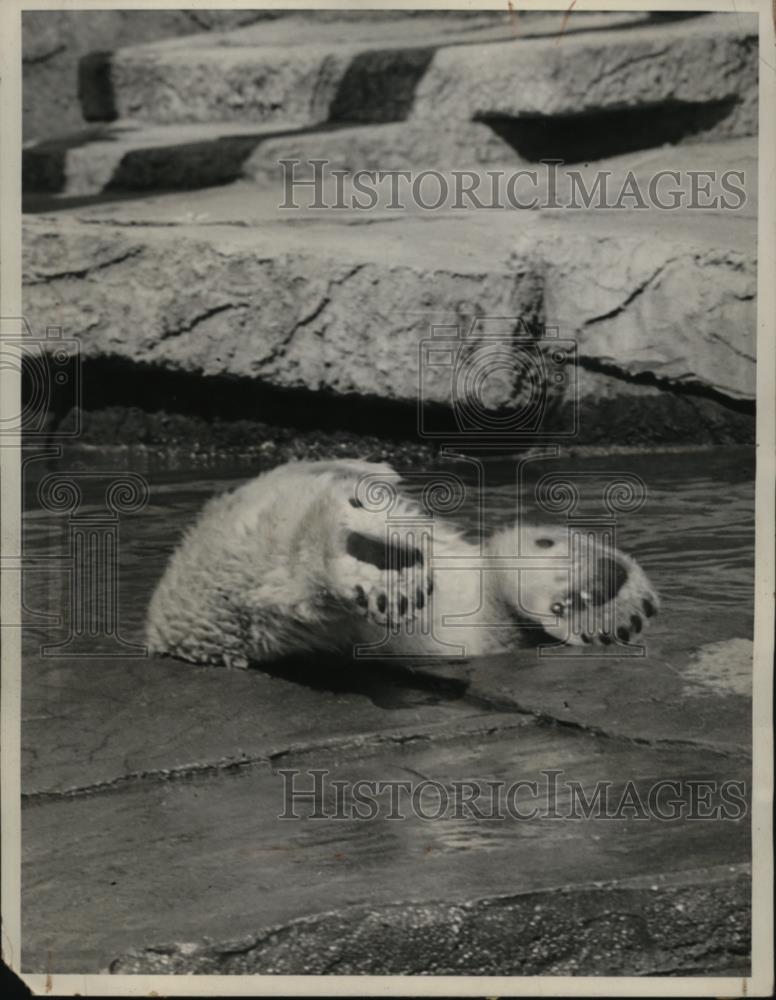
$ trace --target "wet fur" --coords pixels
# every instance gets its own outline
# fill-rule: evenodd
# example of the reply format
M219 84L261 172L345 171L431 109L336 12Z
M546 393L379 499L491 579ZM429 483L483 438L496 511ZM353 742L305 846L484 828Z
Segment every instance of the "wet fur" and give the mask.
M616 599L575 609L580 600L569 592L568 533L563 529L523 525L499 531L484 544L487 555L535 558L535 569L478 569L483 552L450 523L434 519L432 550L421 559L415 547L416 535L401 537L394 551L385 549L385 515L365 509L356 496L358 480L369 473L397 480L389 466L355 461L289 463L262 475L231 493L212 499L179 544L150 602L146 636L151 651L194 662L240 666L297 653L327 651L350 656L355 646L379 644L382 653L408 655L462 650L468 657L521 648L540 628L566 642L616 641L617 631L629 638L640 631L657 608L657 599L644 573L633 560L619 552L594 555L586 579L594 581L595 558L602 558L618 584ZM414 501L401 497L391 517L404 513L416 522L423 513ZM568 620L579 613L590 626L589 638L568 633ZM434 561L450 555L464 568L432 571ZM610 638L599 633L609 615ZM551 609L565 608L559 617ZM454 625L448 619L466 617Z

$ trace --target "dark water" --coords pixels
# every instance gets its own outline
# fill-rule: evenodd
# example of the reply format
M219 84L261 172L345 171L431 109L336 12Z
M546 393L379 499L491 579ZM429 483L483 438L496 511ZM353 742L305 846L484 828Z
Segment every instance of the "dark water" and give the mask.
M616 545L638 559L660 593L664 605L659 627L680 631L685 642L703 643L730 637L751 638L754 549L754 464L752 452L743 448L653 455L626 455L536 459L529 461L486 460L478 464L470 460L449 461L433 472L409 471L404 487L419 496L441 475L458 484L452 516L475 537L514 520L517 512L533 520L563 524L569 510L551 513L542 507L540 486L552 475L556 485L574 487L580 496L571 517L601 519L613 514L603 503L606 487L624 481L644 492L637 509L615 512ZM205 463L189 456L83 452L58 460L83 495L77 512L54 512L41 508L40 484L61 466L46 460L29 461L25 481L25 603L28 637L34 645L57 635L46 615L61 615L67 602L69 535L76 520L106 514L105 486L126 472L134 473L147 491L147 505L136 513L121 513L116 521L120 585L120 628L124 637L141 642L145 609L152 590L180 536L209 496L239 485L258 471L254 462L223 458Z
M572 517L611 517L602 500L606 486L623 480L643 491L643 503L635 510L615 513L617 546L639 558L661 594L665 609L687 616L687 629L701 612L706 621L712 611L729 621L728 635L751 636L754 541L754 456L749 449L718 449L714 451L537 459L529 461L484 460L479 466L470 460L449 461L435 471L458 477L460 506L451 515L473 534L486 533L514 518L517 510L532 519L562 523L568 510L548 514L537 497L537 485L550 476L579 490L579 502ZM142 453L105 453L95 450L52 461L38 460L28 462L25 479L25 554L32 563L62 554L74 515L41 509L38 486L50 473L64 470L83 492L78 518L103 511L106 484L127 471L138 474L147 485L148 499L142 511L119 515L122 609L132 631L139 630L148 596L178 538L209 496L240 484L257 473L255 462L221 458L210 462L174 455L161 458ZM413 473L406 479L406 488L419 495L435 478L435 472ZM30 571L27 592L39 590L47 573L41 564L37 571Z

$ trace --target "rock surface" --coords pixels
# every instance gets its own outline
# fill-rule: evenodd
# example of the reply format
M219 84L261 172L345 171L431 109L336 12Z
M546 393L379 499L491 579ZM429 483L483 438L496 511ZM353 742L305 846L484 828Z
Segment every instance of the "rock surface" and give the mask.
M26 310L34 327L45 327L53 314L68 331L79 335L85 358L121 358L165 370L254 379L268 386L320 391L415 404L421 383L420 346L434 324L458 324L466 336L477 317L510 316L542 320L576 342L580 376L567 387L567 403L586 408L586 421L595 423L594 403L607 403L602 379L651 406L687 391L710 397L697 403L751 404L755 393L756 201L747 199L738 209L686 207L692 193L684 182L685 208L522 210L425 212L411 203L401 215L384 207L372 212L278 208L279 186L240 184L218 190L70 210L57 216L28 218L25 242ZM589 186L595 169L609 171L612 204L629 175L645 188L658 162L677 168L702 160L753 181L755 163L748 141L601 161L578 175ZM451 368L423 366L423 401L451 405ZM495 378L488 386L487 403L495 408L519 404L520 385ZM561 174L555 195L565 204L570 195L568 172ZM694 435L697 418L675 414Z
M435 168L444 163L466 168L521 160L512 147L486 123L459 121L430 130L426 124L406 122L351 127L282 128L274 124L247 125L237 122L161 125L131 121L119 121L79 130L71 135L32 144L23 149L24 192L60 194L73 197L108 192L182 190L224 184L244 176L273 184L277 183L280 159L306 161L317 158L328 161L327 170L357 170Z
M542 769L558 768L593 801L595 782L609 781L608 808L615 812L630 779L640 802L659 781L706 780L711 770L717 781L747 783L748 766L734 759L710 764L708 754L691 749L647 750L642 746L606 745L589 736L557 733L539 726L501 733L496 725L486 735L397 743L375 753L362 745L307 752L301 747L273 763L258 763L236 771L223 768L173 781L155 778L100 794L30 802L25 813L26 968L42 968L48 950L55 949L51 964L58 971L98 971L128 949L173 941L232 940L285 924L301 915L367 905L374 908L403 899L409 915L416 900L455 903L496 895L511 895L567 885L583 891L586 885L648 874L670 886L682 872L700 866L745 865L750 855L747 819L636 819L631 808L617 819L532 818L423 820L400 805L403 821L388 821L385 804L374 822L328 818L337 809L330 784L319 806L327 818L312 819L313 806L297 804L298 820L277 818L285 808L286 782L278 769L301 772L295 787L308 792L314 785L305 768L327 768L327 781L432 779L447 785L474 780L543 782ZM724 895L707 897L725 938L746 954L748 943L745 911L738 916L734 935ZM303 974L310 967L304 940L279 968ZM537 806L528 793L517 806L525 817ZM415 953L418 966L426 955L405 936L403 947ZM356 910L349 935L357 948L360 912ZM474 971L479 965L463 956L457 972ZM736 897L746 896L748 875L742 870ZM566 796L555 803L562 818L572 809ZM593 961L578 950L575 956L593 973ZM454 927L441 915L439 934ZM677 797L687 804L690 794L686 785ZM422 807L434 811L431 795ZM379 951L373 962L387 961Z
M748 947L748 915L750 907L746 866L732 866L686 877L657 877L651 886L639 879L562 891L528 892L521 896L500 896L456 906L439 903L354 907L274 928L257 937L203 946L179 944L149 948L122 956L110 966L115 974L172 974L179 972L206 974L283 974L462 975L498 976L579 975L589 969L596 975L728 975L745 964Z
M89 10L27 10L22 16L23 122L25 139L46 137L80 127L83 121L78 101L78 64L81 57L95 50L111 50L118 45L131 45L167 37L189 37L198 32L220 32L272 15L270 11L184 10Z
M673 25L664 25L631 31L573 35L539 45L516 42L469 47L466 51L440 47L416 90L412 116L419 118L456 115L469 118L574 115L659 104L733 102L729 119L721 129L721 135L752 135L757 130L757 18L740 19L734 15L722 15Z
M94 102L112 80L111 114L138 116L68 139L40 143L25 150L29 187L70 197L30 200L29 210L58 213L30 223L27 241L27 311L37 327L60 322L81 339L84 358L163 373L250 380L267 390L313 393L407 407L422 401L451 410L451 366L420 365L421 344L433 324L456 325L465 334L477 317L501 315L545 323L576 343L577 368L548 395L548 431L576 423L586 428L576 442L648 443L750 441L754 431L756 295L756 150L754 141L728 138L756 131L757 40L755 18L727 14L662 18L620 14L516 19L500 13L385 15L377 33L369 20L331 15L289 15L228 31L122 49L84 69L84 100ZM512 209L495 212L453 192L433 213L417 199L397 213L384 188L370 212L352 207L355 178L326 176L321 189L326 210L312 208L310 189L284 187L277 161L317 158L342 171L437 168L448 191L463 167L483 198L493 165L539 178L531 187L512 188ZM487 380L482 407L518 411L524 399L525 377L503 371ZM253 180L191 196L182 189L232 182L238 176ZM126 200L128 191L175 191L150 201ZM548 157L567 161L554 173L534 162ZM292 213L277 206L298 195L302 209ZM125 203L86 206L112 197ZM662 146L690 138L695 146ZM626 152L640 142L650 152ZM635 402L626 415L619 399Z
M729 14L628 30L591 32L563 30L547 40L518 35L508 21L490 16L399 19L376 41L361 22L333 28L289 17L274 25L219 37L216 44L185 45L166 43L121 49L112 55L110 73L116 115L165 122L244 120L307 124L328 120L395 121L411 116L423 119L452 118L550 116L679 103L719 106L718 121L705 130L710 134L745 135L756 131L757 50L755 18Z

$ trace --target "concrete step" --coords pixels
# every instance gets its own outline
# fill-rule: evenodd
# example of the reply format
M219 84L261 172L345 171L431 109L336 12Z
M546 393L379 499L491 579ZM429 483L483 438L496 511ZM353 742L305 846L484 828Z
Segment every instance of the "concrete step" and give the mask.
M664 404L672 408L684 391L711 398L694 400L685 417L671 409L671 420L698 434L697 404L726 403L735 409L754 400L755 278L755 204L748 201L738 210L710 209L504 210L381 211L278 209L279 190L243 182L227 188L28 217L25 244L25 307L32 326L47 327L52 317L80 338L85 358L119 358L164 370L251 379L274 388L320 391L414 404L419 397L421 344L434 324L457 324L466 332L477 317L509 316L543 320L577 343L579 377L567 387L566 403L586 407L618 395L631 395L651 422ZM610 170L609 189L616 192L630 172L645 191L656 170L704 163L723 172L737 165L749 190L754 182L753 149L741 142L675 150L589 165L588 183L602 169ZM423 401L451 406L451 372L423 368ZM489 387L490 407L515 407L520 389L504 380Z
M249 125L232 122L161 125L136 121L121 121L94 126L63 137L28 144L23 150L23 186L26 195L41 193L78 197L118 192L185 190L224 184L245 176L260 182L277 182L280 159L327 159L329 169L356 170L432 168L445 170L524 162L514 147L485 122L455 121L429 128L427 124L409 122L349 126L333 123L304 127L281 127L276 123Z
M154 77L182 66L199 82L186 84L187 96L203 83L203 71L193 69L186 61L246 61L254 75L262 61L288 61L333 58L330 53L370 44L387 31L385 43L399 47L361 52L341 80L342 96L328 102L310 97L310 113L299 113L303 82L289 83L290 93L274 101L272 113L257 113L248 105L235 112L221 96L210 111L190 111L179 101L177 114L165 113L170 81L157 81L160 92L146 97L151 116L137 100L125 102L118 111L136 116L30 145L24 150L24 191L90 195L103 191L187 189L229 182L242 175L260 179L276 171L281 158L324 158L336 169L463 169L501 162L533 162L554 157L576 163L667 143L750 134L756 131L756 48L748 21L720 15L658 25L632 23L627 30L610 28L616 16L590 21L549 41L533 21L515 40L499 41L509 30L493 17L439 18L386 21L367 36L364 22L321 23L321 37L311 41L309 25L288 17L231 35L170 41L116 52L111 71L118 79L123 69L143 64L142 87L151 87ZM392 58L408 60L424 27L441 43L422 77L405 63L391 68L401 88L415 87L399 112L392 81L379 77ZM691 82L703 62L704 92L695 93ZM218 68L218 86L227 86L230 74ZM375 104L394 100L393 111ZM456 75L446 58L462 69Z
M694 134L681 132L681 116L668 115L661 109L657 118L651 109L648 121L623 112L624 131L616 131L614 122L606 122L604 131L589 128L574 137L561 118L550 130L544 122L467 121L454 119L427 123L415 121L364 125L333 123L297 128L272 124L244 125L231 122L163 125L128 120L95 126L67 136L30 144L23 149L23 184L27 204L35 193L75 198L136 192L182 191L225 184L244 176L259 183L278 185L283 175L282 161L299 161L289 169L298 177L312 176L311 161L325 161L324 173L397 170L450 172L495 167L542 170L541 159L560 159L583 172L603 158L616 161L616 155L663 146L665 141L696 143L725 157L725 150L734 150L733 155L754 156L754 144L709 145ZM686 153L683 162L690 170L692 152ZM646 153L633 162L641 164ZM663 148L660 155L671 157Z
M226 34L132 47L83 62L81 90L86 120L134 118L164 123L235 121L305 126L328 120L388 121L577 116L666 105L676 111L693 108L705 117L700 126L708 135L752 135L756 128L757 34L755 15L721 14L683 20L612 27L612 14L604 18L600 30L570 29L563 19L554 18L552 33L519 31L510 19L480 16L408 18L377 27L365 21L325 25L313 19L289 17Z
M278 135L277 127L247 126L236 123L161 126L127 121L89 127L68 135L28 144L23 149L23 186L25 192L86 196L112 191L143 190L151 191L184 190L227 183L241 176L243 163L263 140Z

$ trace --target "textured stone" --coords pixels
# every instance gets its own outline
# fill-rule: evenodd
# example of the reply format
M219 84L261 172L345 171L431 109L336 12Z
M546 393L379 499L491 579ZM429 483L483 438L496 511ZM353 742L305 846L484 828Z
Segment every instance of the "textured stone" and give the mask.
M423 120L572 115L618 109L683 104L722 105L714 134L743 135L756 131L757 33L755 16L727 14L625 30L564 32L548 39L519 35L506 23L427 18L397 21L377 35L361 22L331 33L306 25L293 36L293 18L254 32L222 37L217 45L163 43L120 50L113 55L111 71L117 115L165 122L243 120L309 124L332 118L365 121L393 121L412 116Z
M508 658L489 658L468 668L468 695L493 708L523 710L545 719L578 726L612 736L662 746L692 742L718 753L751 755L750 715L753 661L751 639L727 639L698 648L696 639L681 642L682 617L668 609L661 614L644 642L645 657L628 657L615 650L609 655L551 655L526 661L517 686L514 681L514 662ZM695 627L709 636L725 635L730 622L715 623L718 612L697 613ZM715 661L723 654L715 649L717 644L725 649L725 667ZM443 675L461 676L452 663ZM717 672L708 677L710 659Z
M521 976L532 975L750 975L750 884L748 867L741 865L683 875L655 876L648 885L643 878L596 886L475 900L453 905L434 902L355 907L296 921L244 940L217 943L159 945L122 956L110 965L114 974L198 974L477 975Z
M419 341L428 336L430 322L468 322L477 314L535 317L541 309L541 285L530 259L501 268L497 260L509 257L506 246L497 254L489 234L455 247L461 229L447 222L419 241L402 226L316 226L314 231L272 226L261 229L203 226L117 227L31 220L25 241L28 286L25 305L33 326L50 324L52 318L80 337L84 356L123 356L129 360L207 374L246 375L281 387L319 389L413 401L417 399ZM442 401L449 398L450 376L442 371L428 386L428 394Z
M242 176L277 183L280 159L326 159L328 170L437 168L455 165L460 169L519 160L514 150L485 123L457 122L431 129L425 124L404 122L343 128L283 129L274 124L252 125L230 122L160 126L150 123L124 121L101 125L66 136L29 145L23 149L23 183L25 193L54 193L69 196L97 195L103 192L183 190L228 183ZM308 167L300 167L300 177L310 172Z
M86 357L119 357L172 370L253 378L277 387L321 390L415 403L419 389L419 345L434 324L460 324L465 331L477 316L541 317L575 341L583 370L577 402L598 397L601 377L615 378L629 393L634 382L710 394L716 399L747 403L755 397L755 307L756 275L754 203L736 211L694 209L489 211L424 211L278 210L279 189L241 184L228 189L83 210L54 218L30 218L25 241L28 314L35 327L57 322L79 337ZM424 368L424 400L450 404L450 370ZM723 143L709 147L708 164L727 168L736 162L751 179L753 160L719 153ZM514 405L519 389L505 381L489 386L494 406ZM649 156L633 176L647 178L658 164ZM623 176L632 159L618 158L615 179ZM661 167L683 163L672 154L660 159Z
M23 765L23 794L28 797L65 796L108 789L145 779L190 776L279 759L292 752L358 754L381 743L398 745L404 741L438 739L479 731L486 733L499 726L518 728L521 716L479 712L464 703L423 704L423 691L408 689L401 704L379 706L365 693L349 691L320 691L265 672L215 670L157 658L137 659L98 657L79 662L29 654L25 658ZM375 671L375 691L390 691L391 679ZM353 679L346 666L342 678L343 685Z
M755 399L756 353L756 259L752 252L727 247L724 240L705 246L675 229L672 239L661 239L649 221L616 235L596 217L583 228L563 214L545 228L533 227L520 233L515 242L519 260L529 250L546 262L545 311L576 341L583 364L596 364L616 375L637 376L647 374L663 384L708 388L734 401Z
M25 192L57 193L72 196L94 195L106 191L189 189L227 183L240 177L245 160L262 141L262 127L231 124L179 125L165 127L129 122L116 122L97 126L69 135L28 145L23 150L23 184Z
M121 117L134 117L161 122L223 121L228 120L313 124L327 119L352 61L362 53L388 50L374 67L380 81L391 83L393 92L380 99L376 121L404 117L418 75L427 66L432 45L474 38L510 37L503 15L426 15L386 19L377 27L371 20L322 18L320 13L286 17L275 24L258 25L258 30L224 34L201 46L196 38L116 50L110 62L115 112ZM87 92L92 84L87 74L83 82Z
M277 12L266 10L54 10L26 10L22 15L23 124L25 138L41 138L79 128L83 122L78 101L78 67L80 58L92 51L109 51L120 45L127 46L168 37L191 37L198 32L221 32L254 21L276 16Z
M536 45L530 41L471 46L466 49L440 48L416 90L412 116L418 118L503 116L510 117L584 114L624 108L633 109L656 104L735 102L722 134L747 135L757 132L757 81L758 77L757 16L726 14L630 31L570 36Z
M520 163L520 159L512 147L485 123L452 120L436 122L432 128L426 123L406 122L328 129L313 133L292 134L269 139L258 146L244 164L243 174L254 179L276 182L280 174L279 161L283 159L299 160L301 165L315 158L328 160L327 170L388 170L433 169L440 170L481 168L486 165ZM309 174L309 169L299 166L300 177Z

